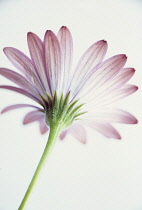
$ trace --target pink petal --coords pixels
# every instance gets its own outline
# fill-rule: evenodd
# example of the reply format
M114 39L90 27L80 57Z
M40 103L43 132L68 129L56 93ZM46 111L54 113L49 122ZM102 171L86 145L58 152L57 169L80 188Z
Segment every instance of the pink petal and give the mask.
M102 62L103 59L106 53L107 49L107 42L103 40L101 40L95 43L87 49L87 50L83 55L80 60L77 66L75 74L77 72L78 74L82 73L83 70L85 74L89 72L101 62Z
M112 92L109 93L111 94L107 94L103 97L100 97L100 101L98 98L98 101L95 102L95 107L101 107L101 106L103 107L107 105L109 105L115 103L120 100L132 94L138 90L138 87L134 85L126 85L122 87L122 88Z
M23 89L11 86L4 85L0 85L0 88L5 89L11 90L15 92L17 92L28 97L41 104L43 103L43 102L30 93L26 91Z
M10 80L18 85L24 89L25 89L29 92L31 93L38 98L39 98L39 95L33 86L21 75L11 70L3 68L0 68L0 74Z
M30 107L35 108L40 110L41 108L28 104L13 104L15 105L11 105L4 108L1 112L1 114L14 109L26 107Z
M68 129L64 130L60 135L59 138L60 140L64 140L68 133Z
M23 122L23 124L28 124L32 122L41 120L42 119L46 116L45 115L43 112L39 111L33 111L29 112L29 113L25 115Z
M108 90L110 90L111 88L112 91L117 89L120 88L125 84L131 79L135 72L135 69L131 68L123 68L115 77L110 80L112 81L108 81L108 82L105 86L104 88Z
M120 89L124 84L130 80L133 75L134 75L135 71L133 68L125 68L123 69L112 79L108 81L105 85L101 87L96 91L96 89L91 89L93 90L89 93L91 94L86 95L84 99L85 100L89 99L88 102L92 101L90 100L95 100L95 102L97 98L97 102L103 98L106 98L107 97L115 91L117 91L117 89Z
M33 33L29 32L27 37L29 49L32 60L35 67L36 73L44 88L49 95L50 93L50 92L49 88L47 75L45 69L44 56L43 43L37 35Z
M111 94L110 98L106 99L109 100L109 103L113 103L128 96L132 94L138 90L138 87L134 85L129 85L131 84L127 85L126 85L122 88L117 91L116 91L112 94Z
M78 93L78 88L79 88L81 84L81 88L83 83L84 85L86 81L86 78L88 78L91 72L91 70L95 68L103 59L106 53L107 49L107 42L103 40L101 40L92 45L83 55L80 60L77 66L77 68L74 74L72 83L72 87L74 87L76 93L77 91Z
M46 124L45 122L45 118L40 120L39 121L40 130L41 134L42 134L46 133L49 129Z
M110 58L105 61L101 64L100 65L97 70L95 70L94 74L95 78L95 82L94 86L98 85L97 86L97 88L101 86L106 82L111 79L118 74L118 72L122 69L125 64L127 59L126 55L120 54L121 55L117 55ZM91 74L90 75L91 77Z
M82 143L85 144L87 139L86 132L83 126L78 124L74 124L76 125L72 125L68 130L69 133L75 138Z
M61 81L61 77L62 59L62 55L60 45L58 40L54 33L51 31L47 31L45 34L44 40L45 54L45 60L48 77L50 81L50 88L53 96L55 90L59 91L60 89Z
M15 48L10 47L6 47L5 49L4 47L4 52L7 57L13 65L25 75L28 76L28 75L32 75L35 70L34 71L34 67L30 59L24 54L22 52Z
M90 93L90 94L92 93L91 90L95 90L96 91L101 87L106 84L109 80L116 76L123 67L125 64L127 59L125 55L122 54L111 57L98 66L96 70L95 68L90 74L88 79L86 79L86 83L83 88L84 89L83 93L84 94L79 97L82 97L87 94Z
M57 36L59 40L62 50L63 54L63 63L62 80L62 85L63 83L62 89L65 90L67 89L67 84L68 86L70 79L71 81L70 75L71 71L70 73L72 62L73 46L72 36L68 28L64 26L62 27L61 27L59 31Z
M117 130L111 125L108 123L101 123L97 122L93 121L95 122L92 121L91 123L88 123L88 127L89 126L94 129L96 130L105 136L109 138L121 139L121 137Z
M113 113L108 117L111 118L112 118L112 122L115 121L113 122L118 122L128 124L137 124L138 122L138 120L131 114L130 113L120 109L117 109L113 112L115 113Z
M103 121L107 121L109 123L117 123L132 124L136 124L138 122L136 118L131 114L130 113L120 109L111 109L107 108L107 110L103 110L99 112L97 112L94 114L95 118L96 119L103 122Z
M6 47L8 48L4 48L4 52L9 60L10 60L13 65L25 75L32 84L34 84L34 87L37 87L39 91L41 94L42 96L43 94L43 88L41 84L41 82L40 82L35 69L30 59L24 54L20 51L16 49L11 47Z

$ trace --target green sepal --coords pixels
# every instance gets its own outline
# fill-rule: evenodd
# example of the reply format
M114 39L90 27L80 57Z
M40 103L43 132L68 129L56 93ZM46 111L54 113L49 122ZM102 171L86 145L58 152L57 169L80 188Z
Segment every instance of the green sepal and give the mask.
M57 92L55 91L53 98L48 95L47 94L47 99L45 107L46 118L46 122L49 127L54 127L60 124L60 125L62 128L63 129L71 125L76 118L81 115L87 113L85 112L81 112L82 109L81 109L84 104L81 104L77 105L77 104L79 101L79 99L72 102L70 102L70 91L64 98L63 94L58 98Z

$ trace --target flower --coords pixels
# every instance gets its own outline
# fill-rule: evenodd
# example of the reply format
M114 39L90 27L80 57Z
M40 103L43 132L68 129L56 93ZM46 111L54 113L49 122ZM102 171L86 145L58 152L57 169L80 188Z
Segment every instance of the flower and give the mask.
M125 54L116 55L104 61L103 60L107 50L107 42L103 40L97 42L90 46L80 59L76 68L72 69L72 64L73 46L71 33L67 27L64 26L60 28L57 36L50 30L46 31L43 42L35 33L29 32L27 37L29 50L31 59L29 58L19 50L9 47L4 48L4 52L13 65L20 71L20 74L5 68L0 68L0 74L15 83L18 87L3 85L0 86L2 88L17 92L26 96L37 102L40 106L36 106L29 104L17 104L9 106L2 110L2 113L15 109L25 107L31 107L35 110L29 112L24 118L23 124L27 124L38 120L40 127L40 131L42 134L48 131L50 127L55 125L57 121L61 125L61 129L60 139L64 139L68 133L69 133L84 144L86 141L86 132L84 126L88 126L96 130L109 138L121 139L119 132L112 126L112 123L118 123L133 124L137 123L137 119L129 113L123 110L115 108L115 105L117 101L133 93L138 89L137 86L126 84L136 71L132 68L124 68L127 59Z

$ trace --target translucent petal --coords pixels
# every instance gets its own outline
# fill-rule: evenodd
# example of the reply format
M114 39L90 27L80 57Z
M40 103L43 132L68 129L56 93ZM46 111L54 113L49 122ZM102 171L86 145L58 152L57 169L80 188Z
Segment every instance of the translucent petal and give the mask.
M28 80L34 85L34 87L38 88L38 91L42 94L40 95L44 95L43 92L44 90L40 80L39 79L35 69L33 65L31 60L24 54L20 51L16 49L11 47L6 47L8 48L4 48L4 53L5 53L7 57L16 68L25 75Z
M45 115L43 112L39 111L32 111L28 113L27 113L24 118L23 123L23 124L27 124L31 123L35 121L37 121L43 118Z
M11 90L15 92L17 92L28 97L41 104L43 104L43 102L30 93L26 91L23 89L11 86L4 85L0 85L0 88L5 89Z
M34 88L30 82L26 80L23 76L11 70L3 68L0 68L0 75L4 76L5 77L15 83L19 86L23 88L24 89L25 89L36 97L39 98L39 93L38 95L37 89Z
M109 123L92 121L91 123L88 123L88 126L96 130L105 136L109 138L121 139L121 137L117 130L110 124Z
M54 96L55 89L58 93L60 91L61 79L62 61L62 54L59 42L57 38L53 32L51 31L47 31L45 34L44 40L45 56L45 61L46 65L47 73L49 80L50 88L52 96L53 94Z
M40 110L41 108L28 104L13 104L15 105L11 105L4 108L1 112L2 113L6 113L4 112L10 111L14 109L26 107L30 107L35 108Z
M72 62L73 49L73 45L72 36L68 28L64 26L62 27L61 27L57 35L58 38L60 43L63 54L63 68L61 74L61 82L62 86L61 89L64 90L65 94L66 94L67 87L70 82L71 78L71 72L72 74L71 70Z
M27 40L28 38L28 43L30 54L36 70L36 72L38 76L38 77L47 93L50 94L49 85L49 79L47 73L46 75L44 56L44 48L43 43L40 39L36 34L30 32L29 34L28 32Z

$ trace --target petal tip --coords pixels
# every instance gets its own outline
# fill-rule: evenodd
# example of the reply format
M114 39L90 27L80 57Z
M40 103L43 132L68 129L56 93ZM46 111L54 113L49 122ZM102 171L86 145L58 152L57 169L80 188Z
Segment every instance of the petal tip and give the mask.
M107 44L107 41L106 40L102 40L102 42Z
M28 32L27 35L27 39L32 39L35 34L32 32Z
M122 57L127 60L127 58L126 54L122 54Z
M122 140L122 138L119 134L116 139L118 140Z
M65 29L66 31L67 27L65 26L63 26L59 29Z
M4 110L2 110L1 112L0 110L0 114L3 114L4 112Z
M4 54L5 52L7 48L8 47L4 47L3 50Z
M135 91L136 91L140 88L138 86L135 86Z
M136 117L133 123L134 124L138 124L138 119L137 121Z

